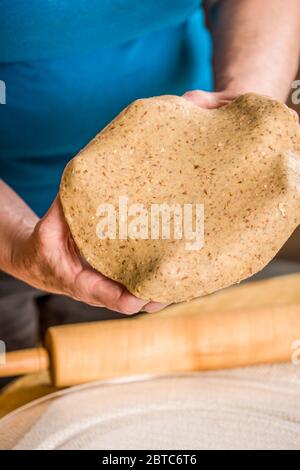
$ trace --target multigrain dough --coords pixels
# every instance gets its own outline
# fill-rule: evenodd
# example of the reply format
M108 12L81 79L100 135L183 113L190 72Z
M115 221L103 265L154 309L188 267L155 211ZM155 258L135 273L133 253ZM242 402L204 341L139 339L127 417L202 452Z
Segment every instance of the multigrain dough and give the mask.
M299 126L289 109L279 102L252 93L243 95L227 106L214 110L202 109L182 97L166 96L137 100L128 107L84 148L65 168L60 188L60 196L65 216L75 241L83 256L96 270L126 286L130 292L141 298L163 302L179 302L204 295L238 282L260 270L270 261L300 222L300 141ZM204 247L197 250L186 250L186 239L99 239L96 233L98 222L97 209L101 203L109 203L118 208L120 195L128 198L128 205L140 203L150 212L150 205L154 203L181 204L204 204Z

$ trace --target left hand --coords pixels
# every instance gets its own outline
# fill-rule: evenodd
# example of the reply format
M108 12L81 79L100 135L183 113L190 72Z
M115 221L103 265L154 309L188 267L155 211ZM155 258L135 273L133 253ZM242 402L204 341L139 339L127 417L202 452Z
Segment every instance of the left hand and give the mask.
M240 96L243 92L237 92L230 90L226 90L218 92L210 92L199 90L187 91L189 92L184 93L183 97L192 102L196 105L208 109L215 109L223 106L231 102ZM289 107L287 108L293 116L296 122L299 124L299 115L296 111ZM268 98L273 99L271 96Z

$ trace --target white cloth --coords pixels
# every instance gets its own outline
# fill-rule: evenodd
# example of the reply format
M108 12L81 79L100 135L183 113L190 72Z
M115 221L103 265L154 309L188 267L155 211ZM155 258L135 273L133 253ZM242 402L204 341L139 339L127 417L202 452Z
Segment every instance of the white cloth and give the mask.
M275 365L168 377L124 383L111 382L107 384L99 383L72 388L41 399L0 420L0 448L7 449L200 449L300 449L300 365Z

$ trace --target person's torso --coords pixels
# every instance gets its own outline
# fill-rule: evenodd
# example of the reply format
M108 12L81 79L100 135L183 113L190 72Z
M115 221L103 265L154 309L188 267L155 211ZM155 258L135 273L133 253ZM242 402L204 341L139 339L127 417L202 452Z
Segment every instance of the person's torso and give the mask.
M84 0L1 0L0 5L0 79L6 83L6 105L0 105L0 152L1 176L18 191L40 216L46 209L55 195L63 168L68 160L116 115L119 111L136 98L164 94L180 94L189 89L198 88L207 89L211 88L210 51L210 40L204 25L203 13L197 0L92 0L88 2Z

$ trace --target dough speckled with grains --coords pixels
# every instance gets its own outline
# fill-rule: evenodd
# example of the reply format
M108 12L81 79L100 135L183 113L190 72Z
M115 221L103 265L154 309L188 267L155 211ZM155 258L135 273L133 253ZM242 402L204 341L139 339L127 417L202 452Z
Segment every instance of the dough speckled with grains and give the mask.
M126 286L128 290L140 298L164 302L179 302L201 296L241 281L260 270L272 259L300 222L300 135L299 126L291 112L284 104L260 95L250 93L241 96L233 102L221 108L213 110L202 109L182 97L166 96L137 100L128 107L68 163L63 175L60 188L60 197L64 213L75 241L81 253L96 270ZM166 239L100 239L96 233L98 221L97 210L100 204L108 203L118 208L120 195L128 198L128 205L141 203L150 214L151 204L204 204L204 246L197 250L186 250L186 237Z

